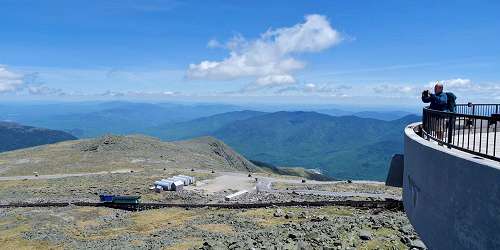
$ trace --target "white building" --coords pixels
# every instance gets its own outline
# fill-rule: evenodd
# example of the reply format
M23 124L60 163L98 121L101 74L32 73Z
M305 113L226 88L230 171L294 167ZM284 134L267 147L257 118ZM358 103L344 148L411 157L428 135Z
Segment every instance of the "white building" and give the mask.
M184 183L180 180L175 181L172 185L172 191L182 191L183 189Z
M191 185L195 183L195 177L183 175L176 175L180 177L188 178L190 183L189 184Z
M166 182L162 180L163 181L155 181L154 184L155 186L159 186L163 188L163 190L170 191L168 190L172 190L172 183L174 182Z
M172 179L178 181L176 180L182 181L185 186L191 185L190 184L190 179L185 177L178 176L174 176L173 178L172 176Z

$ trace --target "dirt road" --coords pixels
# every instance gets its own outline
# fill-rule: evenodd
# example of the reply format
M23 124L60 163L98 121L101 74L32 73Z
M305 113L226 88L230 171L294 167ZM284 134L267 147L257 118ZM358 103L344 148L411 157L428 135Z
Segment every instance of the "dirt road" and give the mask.
M129 173L132 171L129 169L122 169L118 170L112 171L107 171L88 173L83 173L63 174L41 175L37 176L33 175L25 176L12 176L0 177L0 181L22 180L29 179L27 180L40 179L53 179L71 177L85 176L98 175L108 174L121 173Z

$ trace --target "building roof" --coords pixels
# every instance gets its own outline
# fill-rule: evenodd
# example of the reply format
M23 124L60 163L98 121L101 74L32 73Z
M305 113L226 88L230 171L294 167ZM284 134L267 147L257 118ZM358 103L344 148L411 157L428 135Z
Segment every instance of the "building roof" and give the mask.
M184 182L179 180L177 180L172 183L176 186L183 186L184 184Z

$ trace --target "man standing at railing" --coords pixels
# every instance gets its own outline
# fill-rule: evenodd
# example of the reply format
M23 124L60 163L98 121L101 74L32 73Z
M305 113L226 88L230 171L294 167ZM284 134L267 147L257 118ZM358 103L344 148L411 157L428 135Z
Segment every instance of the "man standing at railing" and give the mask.
M434 88L434 94L428 92L431 92L428 90L424 90L422 93L422 101L425 103L430 103L430 104L429 108L434 110L443 111L449 112L448 105L448 98L447 94L443 92L443 86L441 83L437 82Z
M449 107L448 98L447 94L443 92L443 85L437 81L434 87L434 95L428 90L424 90L422 93L422 101L425 103L430 103L429 109L440 111L450 112ZM448 122L446 117L436 114L430 117L429 125L432 126L436 136L438 140L443 140L443 136L445 128Z

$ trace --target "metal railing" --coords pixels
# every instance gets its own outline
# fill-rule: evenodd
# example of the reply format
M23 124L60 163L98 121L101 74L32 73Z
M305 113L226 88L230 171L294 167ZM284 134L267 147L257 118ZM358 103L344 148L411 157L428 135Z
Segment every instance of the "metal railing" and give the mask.
M460 104L456 105L456 113L459 114L475 115L484 116L490 116L493 114L499 114L500 112L500 104L475 104L469 103L467 104Z
M467 104L458 104L456 107L456 112L448 112L432 110L427 107L423 109L423 117L422 134L424 138L433 140L443 145L477 155L482 157L500 161L500 145L497 145L500 138L500 104L475 104L469 103Z

